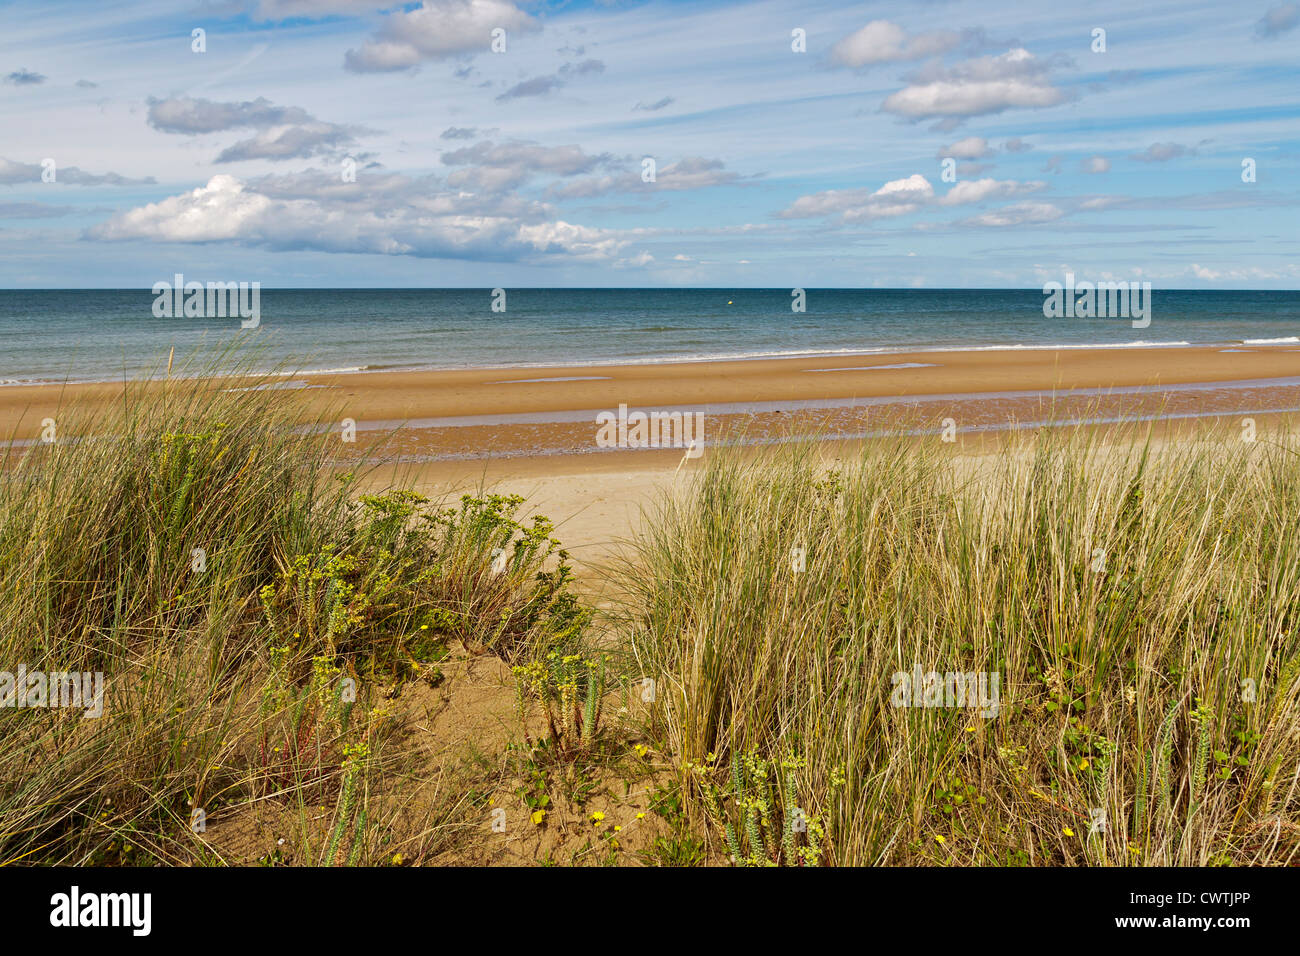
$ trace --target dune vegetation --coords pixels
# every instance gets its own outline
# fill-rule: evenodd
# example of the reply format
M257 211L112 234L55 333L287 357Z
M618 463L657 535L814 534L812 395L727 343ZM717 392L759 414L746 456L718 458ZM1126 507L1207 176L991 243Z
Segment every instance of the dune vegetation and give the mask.
M299 839L298 863L371 863L393 857L386 844L399 842L415 857L437 845L447 807L435 807L396 838L390 825L395 802L373 807L383 776L404 772L402 733L385 709L384 690L409 682L436 682L449 642L510 659L570 642L587 618L566 587L568 571L545 522L516 523L519 500L484 494L440 507L407 490L359 493L359 473L339 467L339 440L324 423L304 428L267 378L234 390L190 378L165 385L130 387L123 408L112 414L59 418L54 441L8 448L0 489L0 670L54 673L100 672L107 684L101 716L22 697L21 688L0 711L0 860L71 864L200 863L223 860L206 837L208 820L270 800L283 806ZM274 844L263 862L279 862Z
M960 460L934 439L875 442L859 458L827 472L814 447L786 448L758 458L714 454L689 496L666 501L625 571L631 593L630 640L643 671L660 676L655 726L676 759L698 816L723 832L730 857L751 862L937 865L1199 865L1294 862L1300 836L1300 452L1289 436L1246 443L1236 434L1149 442L1142 433L1111 434L1104 444L1084 430L1045 430L979 459Z
M645 536L629 545L616 572L625 603L598 612L576 597L566 556L546 518L520 519L522 500L484 491L440 502L377 477L343 454L327 414L304 428L300 407L260 379L238 390L207 378L130 386L120 409L59 419L56 441L9 444L0 474L0 672L102 673L106 688L100 716L14 691L0 713L0 862L111 865L500 863L491 847L523 827L535 862L799 865L1201 865L1294 863L1300 837L1300 450L1285 431L1250 442L1204 433L1189 441L1047 429L971 459L932 439L883 439L831 467L817 444L710 450L688 481L652 505ZM421 761L421 741L442 725L403 705L424 689L445 687L450 660L497 662L510 705L492 718L508 735L497 752L471 742L457 767ZM285 838L249 831L235 852L220 825L274 808ZM626 828L613 823L638 794ZM647 817L645 840L627 832Z

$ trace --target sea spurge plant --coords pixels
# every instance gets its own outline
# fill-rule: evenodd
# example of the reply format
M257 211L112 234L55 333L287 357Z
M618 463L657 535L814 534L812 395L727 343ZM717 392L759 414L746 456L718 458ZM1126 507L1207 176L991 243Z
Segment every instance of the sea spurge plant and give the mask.
M547 727L546 743L559 753L572 754L592 750L599 739L605 687L605 661L603 657L592 659L580 654L563 654L553 650L540 658L512 668L516 681L516 705L526 744L534 744L528 725L528 711L533 706L540 710Z
M811 801L800 801L798 779L807 766L806 759L790 751L778 761L768 761L752 750L732 753L725 784L717 782L720 772L715 754L709 753L702 762L684 761L682 766L689 786L700 796L712 823L720 829L733 864L745 866L814 866L822 864L826 843L826 830L822 814L808 810ZM820 803L836 802L844 780L843 768L834 768L830 791Z

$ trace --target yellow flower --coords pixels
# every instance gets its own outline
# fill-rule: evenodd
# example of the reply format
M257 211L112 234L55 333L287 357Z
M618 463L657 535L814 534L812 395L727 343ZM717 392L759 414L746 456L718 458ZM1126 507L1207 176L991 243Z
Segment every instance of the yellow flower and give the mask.
M935 843L942 844L946 842L944 836L936 834L934 837Z
M1087 758L1082 758L1078 766L1078 770L1082 770L1089 768L1089 762Z
M1067 827L1063 827L1063 831L1064 835L1072 837L1075 835L1073 831L1070 827L1066 826Z
M639 819L644 819L646 813L642 812L638 812L636 815L636 819L641 820Z
M615 825L613 828L614 832L620 832L622 828L620 825Z
M605 814L600 811L595 811L591 816L591 820L596 823L599 823L604 820Z
M395 865L401 865L404 860L403 853L402 855L400 852L393 855L391 862Z
M537 809L530 816L531 822L535 825L539 826L544 822L547 812L545 809Z

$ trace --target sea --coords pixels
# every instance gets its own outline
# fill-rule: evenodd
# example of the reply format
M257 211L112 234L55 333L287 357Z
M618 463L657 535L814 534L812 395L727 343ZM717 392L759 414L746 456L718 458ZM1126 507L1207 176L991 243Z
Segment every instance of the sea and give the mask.
M934 350L1041 349L1099 347L1129 349L1215 345L1227 351L1261 345L1300 345L1300 291L1152 290L1149 325L1136 329L1128 318L1047 318L1042 290L805 289L801 302L791 289L591 289L261 289L258 327L243 328L239 317L157 317L152 290L0 290L0 385L115 380L164 374L170 353L180 369L223 372L222 362L279 374L405 369L515 368L669 363L702 360L867 355Z

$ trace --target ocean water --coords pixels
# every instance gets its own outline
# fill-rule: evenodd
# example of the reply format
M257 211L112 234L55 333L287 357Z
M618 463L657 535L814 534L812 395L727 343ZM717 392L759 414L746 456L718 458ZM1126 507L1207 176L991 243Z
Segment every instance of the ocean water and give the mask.
M259 328L243 330L238 318L157 318L150 290L0 290L0 383L106 380L160 371L173 347L179 359L197 350L208 356L235 341L252 345L260 367L290 371L492 367L516 368L820 355L885 354L916 350L1215 344L1230 350L1259 344L1300 345L1300 291L1153 291L1150 326L1138 330L1125 318L1044 318L1042 290L806 290L806 312L792 312L790 289L506 289L505 311L492 311L492 290L308 290L262 289Z

